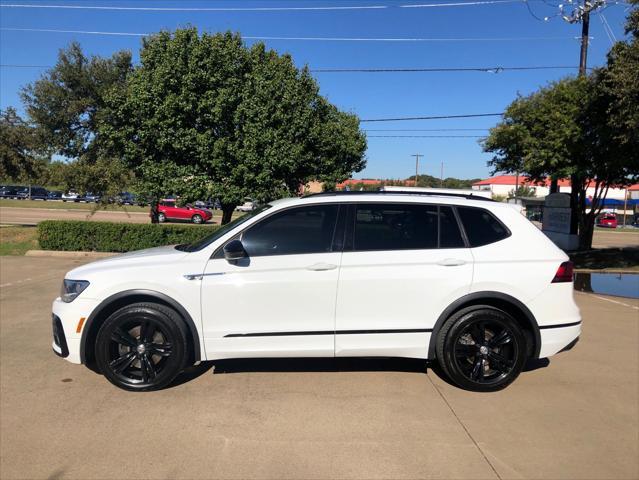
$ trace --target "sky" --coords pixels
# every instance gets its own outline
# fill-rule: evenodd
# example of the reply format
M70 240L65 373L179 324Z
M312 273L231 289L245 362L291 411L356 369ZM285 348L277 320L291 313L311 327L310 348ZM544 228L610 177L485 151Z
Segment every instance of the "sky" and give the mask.
M403 0L232 0L0 0L0 109L13 106L23 113L19 95L21 87L39 78L46 68L15 67L19 65L53 66L59 50L75 39L80 42L86 54L108 56L120 49L130 50L137 62L142 38L137 36L5 30L34 29L132 33L148 33L191 25L208 32L231 30L252 37L287 37L263 40L270 49L291 54L297 65L313 69L382 68L442 68L558 66L570 68L556 69L490 72L314 73L323 95L343 110L355 113L362 119L501 113L518 94L529 94L549 82L576 73L579 60L581 26L560 19L555 0ZM415 154L421 154L419 173L440 177L443 162L444 177L487 178L489 154L483 153L479 141L500 117L486 117L361 123L368 136L367 167L354 178L405 178L415 173ZM612 41L603 26L606 20L615 39L622 39L627 4L612 4L591 19L588 67L603 65ZM341 41L293 40L289 37L380 39L396 39L391 41ZM121 9L14 8L15 5L117 7ZM382 7L376 8L324 9L320 7ZM407 8L403 5L445 5L441 6ZM125 8L142 6L146 10L129 10ZM193 9L179 12L170 8ZM460 3L478 3L473 5L450 5ZM259 40L247 39L248 45Z

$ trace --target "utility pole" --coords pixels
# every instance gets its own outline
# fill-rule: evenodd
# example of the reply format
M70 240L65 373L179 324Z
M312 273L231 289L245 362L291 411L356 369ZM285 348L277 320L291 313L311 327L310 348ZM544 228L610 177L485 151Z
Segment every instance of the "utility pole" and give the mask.
M441 164L440 175L440 188L443 188L443 181L444 167L444 163L442 160Z
M414 156L416 158L415 171L415 185L413 186L417 187L418 178L419 162L419 158L425 156L421 154L414 154L410 156Z
M589 41L589 33L590 11L593 7L587 0L584 3L584 8L583 13L581 17L582 28L581 43L580 55L579 72L579 76L583 76L586 75L587 65L587 56Z

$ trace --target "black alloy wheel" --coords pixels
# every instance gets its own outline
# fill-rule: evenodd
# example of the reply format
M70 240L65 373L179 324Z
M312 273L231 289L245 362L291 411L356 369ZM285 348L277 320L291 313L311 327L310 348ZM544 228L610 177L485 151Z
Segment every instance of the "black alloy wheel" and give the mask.
M489 306L467 308L453 315L441 329L437 342L437 358L442 368L452 382L464 389L475 391L493 391L502 389L514 381L522 370L526 359L526 340L520 325L507 313Z
M120 388L139 391L160 389L168 385L184 368L187 355L187 331L184 323L174 311L162 305L147 303L139 303L124 307L113 314L106 320L100 329L96 341L96 361L100 370L108 380Z

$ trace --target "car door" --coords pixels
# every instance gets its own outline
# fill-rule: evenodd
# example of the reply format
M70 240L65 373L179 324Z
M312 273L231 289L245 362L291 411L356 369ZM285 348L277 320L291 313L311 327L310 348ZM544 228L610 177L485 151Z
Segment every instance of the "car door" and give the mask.
M457 217L452 207L426 204L372 203L352 205L347 224L347 238L341 262L336 309L336 356L398 356L426 358L431 331L440 313L453 301L469 292L472 280L473 258L464 241Z
M234 261L227 261L220 248L207 263L202 280L202 311L204 338L208 358L276 356L334 356L334 321L336 292L341 249L340 237L336 230L339 207L335 204L318 204L290 208L275 212L251 226L234 239L242 242L247 257Z

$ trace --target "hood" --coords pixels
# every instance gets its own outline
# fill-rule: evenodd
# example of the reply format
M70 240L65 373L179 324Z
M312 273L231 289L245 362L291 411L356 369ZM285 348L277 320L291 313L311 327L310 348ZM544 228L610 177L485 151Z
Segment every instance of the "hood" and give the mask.
M139 266L158 265L175 262L187 255L187 252L176 250L174 245L168 246L158 247L130 252L103 259L83 265L68 272L65 277L69 279L85 279L94 274L114 269L119 269Z

